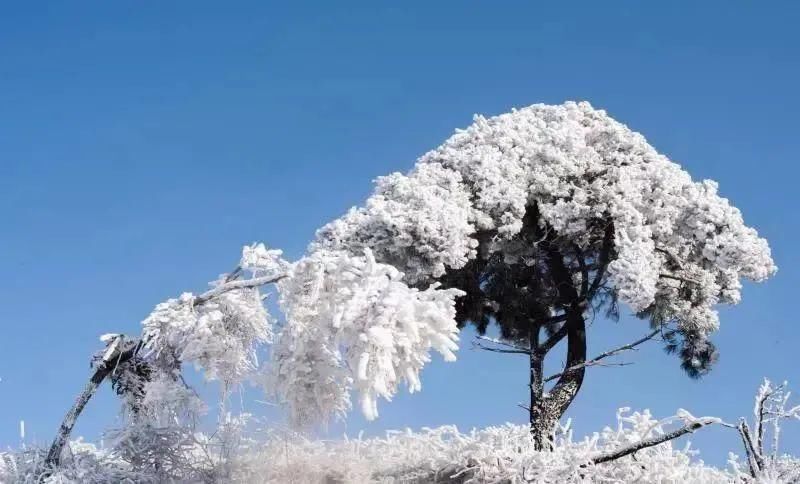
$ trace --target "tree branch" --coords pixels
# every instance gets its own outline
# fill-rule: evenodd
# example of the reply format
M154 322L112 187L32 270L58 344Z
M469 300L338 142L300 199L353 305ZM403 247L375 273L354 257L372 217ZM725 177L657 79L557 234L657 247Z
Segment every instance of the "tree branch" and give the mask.
M763 459L759 454L753 443L749 427L744 419L741 419L740 424L736 427L739 433L742 438L750 470L751 476L756 477L757 473L763 468Z
M540 354L545 354L548 352L566 336L568 332L568 328L566 324L565 324L549 337L545 342L541 344L537 350Z
M647 335L633 342L605 352L583 363L575 365L565 369L561 372L548 377L543 381L547 382L551 381L565 374L571 373L585 367L598 365L600 361L608 357L613 356L622 352L635 349L638 346L650 340L660 333L660 327Z
M193 305L197 306L206 302L215 297L227 292L238 289L257 287L277 282L287 277L287 274L282 274L275 276L267 276L248 279L237 280L233 280L229 282L225 282L200 295L196 296L193 301Z
M497 339L484 336L476 336L475 340L485 341L494 344L507 347L511 350L514 350L522 353L529 354L530 350L525 347L519 346L513 343ZM481 349L494 350L494 348L484 346L477 342L473 341L473 344Z
M680 428L670 432L634 443L611 452L599 455L591 459L592 464L598 464L615 460L638 451L645 448L655 446L693 432L703 427L713 423L718 423L718 420L709 418L704 420L703 419L695 420L686 424Z
M500 353L513 354L524 354L529 355L531 352L527 349L523 349L511 346L511 349L497 348L492 347L483 345L478 342L474 341L472 342L474 347L482 350ZM496 344L504 344L501 342L493 341L493 340L486 338L487 341L490 341ZM475 339L485 339L479 337Z
M81 393L63 419L56 436L49 450L45 460L45 466L51 469L59 465L62 451L68 441L77 419L102 382L115 370L117 366L126 362L133 358L146 343L143 339L135 339L125 343L123 335L118 335L108 345L101 360ZM242 268L238 267L225 278L225 282L194 298L191 304L195 306L201 305L218 296L232 290L255 287L277 282L288 276L284 274L239 280L235 279L241 274Z

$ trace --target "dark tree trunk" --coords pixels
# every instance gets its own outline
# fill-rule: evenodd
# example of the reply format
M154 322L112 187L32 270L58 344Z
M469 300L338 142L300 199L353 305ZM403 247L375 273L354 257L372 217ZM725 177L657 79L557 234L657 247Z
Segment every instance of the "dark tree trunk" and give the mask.
M142 341L126 341L120 338L111 344L102 359L97 365L90 379L65 416L60 426L57 434L48 452L45 462L45 466L52 469L60 464L61 455L64 447L68 442L75 423L87 404L104 380L114 371L117 366L126 362L135 356L142 346Z
M544 450L551 448L553 432L557 423L566 411L576 396L582 385L585 373L585 366L564 373L559 379L551 391L545 395L543 387L543 375L542 371L544 354L531 352L531 397L530 418L531 432L534 439L534 444L537 449ZM585 321L581 309L577 308L570 312L567 322L568 328L566 332L567 344L567 357L565 368L576 367L582 364L587 360Z
M538 324L534 323L531 328L530 334L529 355L529 369L530 373L529 378L530 399L529 406L529 421L531 433L535 436L535 444L537 449L542 449L546 445L545 438L546 436L539 431L539 424L542 420L544 408L544 398L543 365L544 357L539 351L539 340L540 328Z
M586 336L586 327L584 314L587 304L585 299L587 295L575 287L570 271L566 267L563 255L551 238L547 237L543 242L542 246L552 281L557 289L559 302L562 307L566 308L566 320L561 328L557 331L541 346L537 344L536 350L531 350L531 430L536 448L549 449L555 426L575 398L582 385L585 373L585 367L581 366L586 360L587 355ZM544 395L542 369L543 361L547 353L563 338L567 338L567 351L565 368L577 368L572 371L565 371L550 392ZM536 386L537 395L534 395L534 382ZM538 397L533 401L534 396Z
M50 468L59 466L63 449L69 440L73 428L78 417L99 386L110 373L112 368L102 362L95 371L81 393L76 399L73 405L64 417L57 434L50 448L45 461L45 465Z

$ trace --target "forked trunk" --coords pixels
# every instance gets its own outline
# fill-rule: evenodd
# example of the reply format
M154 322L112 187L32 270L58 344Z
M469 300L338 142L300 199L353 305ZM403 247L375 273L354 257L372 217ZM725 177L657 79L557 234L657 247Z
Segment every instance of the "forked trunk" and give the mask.
M570 312L566 322L567 328L567 352L566 369L574 368L563 373L551 391L545 395L543 385L543 375L542 371L544 355L531 350L530 365L530 383L531 387L530 416L530 426L535 448L539 450L550 450L552 446L553 434L557 424L576 396L582 385L585 373L585 367L581 366L586 360L587 351L586 344L585 320L581 308L575 307Z

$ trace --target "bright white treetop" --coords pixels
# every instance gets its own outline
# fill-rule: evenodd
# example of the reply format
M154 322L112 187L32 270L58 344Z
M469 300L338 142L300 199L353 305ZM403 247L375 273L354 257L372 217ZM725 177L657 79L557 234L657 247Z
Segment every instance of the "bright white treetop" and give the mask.
M274 350L276 377L272 381L298 421L323 418L348 410L351 387L359 391L362 410L368 418L376 417L376 397L391 398L402 380L413 390L419 389L419 372L433 348L452 360L457 327L454 318L454 302L460 291L436 288L436 279L476 258L499 252L509 261L523 260L530 251L514 238L521 231L527 207L537 206L541 224L549 226L562 239L582 249L596 242L590 223L603 219L613 224L613 257L608 266L609 281L620 299L636 313L657 307L662 318L676 322L679 328L705 337L719 327L716 304L740 302L741 278L760 282L776 271L767 242L744 223L740 211L719 195L714 181L694 182L686 172L648 144L644 137L587 104L569 102L559 106L535 105L491 118L476 116L473 125L457 132L440 147L422 156L408 175L396 173L377 179L375 192L366 203L320 229L306 256L293 266L290 277L280 282L281 304L288 320ZM478 233L492 234L488 244L479 244Z

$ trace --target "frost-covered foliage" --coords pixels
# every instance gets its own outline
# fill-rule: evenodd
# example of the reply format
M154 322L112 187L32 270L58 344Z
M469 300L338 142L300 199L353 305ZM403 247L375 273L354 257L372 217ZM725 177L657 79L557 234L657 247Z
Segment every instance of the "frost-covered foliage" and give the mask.
M15 452L0 453L0 482L5 484L124 484L201 483L243 483L262 482L254 474L243 475L250 470L238 464L240 459L257 451L256 442L243 432L248 415L226 418L212 435L189 431L185 428L138 425L110 432L103 447L77 440L70 443L58 468L50 469L44 464L45 450L36 448Z
M262 296L257 285L243 285L243 287L222 291L199 299L191 293L185 293L178 297L157 305L153 313L144 320L143 340L145 356L176 358L182 362L193 362L209 380L220 380L233 385L257 368L256 348L272 339L272 321L262 302ZM253 278L273 278L284 273L289 265L280 259L281 251L269 251L261 244L243 248L240 269L249 272ZM227 276L211 283L213 288L221 289L231 282Z
M402 274L392 266L376 262L368 248L361 257L327 251L316 252L298 262L288 277L280 282L281 304L288 322L281 339L283 344L274 349L274 367L267 386L288 401L292 418L297 424L318 421L333 415L343 415L350 407L349 392L352 386L359 391L361 409L368 418L377 417L377 397L391 398L400 382L405 381L412 392L421 388L419 371L430 360L430 350L437 350L447 360L454 360L458 328L455 322L454 298L461 293L457 289L439 290L435 284L421 291L402 282Z
M262 473L271 482L321 483L328 482L366 483L371 482L398 483L495 483L648 482L720 483L733 481L731 474L705 465L695 458L696 452L687 444L681 448L673 448L670 443L639 451L634 458L626 457L606 464L592 465L589 460L596 455L665 432L658 422L647 411L618 414L618 425L574 442L570 429L562 429L552 452L535 450L530 435L529 427L510 424L462 433L456 427L448 426L414 432L389 432L385 438L347 440L332 442L309 441L297 438L283 442L275 438L265 451L279 457L263 467Z
M800 482L800 459L792 456L780 453L781 426L784 420L800 420L800 405L788 406L791 394L787 389L787 384L775 385L766 378L756 394L751 427L743 417L736 427L741 437L745 455L744 463L736 454L731 454L730 463L737 476L745 478L749 476L757 478L762 482Z
M649 411L633 412L626 408L618 410L616 425L576 440L568 422L557 430L552 451L536 450L529 426L508 424L464 433L453 426L389 432L384 438L361 438L330 441L312 440L294 432L276 429L262 430L250 415L225 415L213 433L205 434L185 428L132 426L109 433L102 448L79 441L72 442L59 469L45 474L42 452L37 449L0 453L0 482L9 484L148 483L292 483L299 484L434 483L610 483L703 483L782 484L800 481L800 459L778 453L781 421L798 418L798 407L789 407L785 386L775 386L766 381L757 394L752 439L758 449L759 422L771 428L772 454L760 453L761 464L741 460L731 453L729 470L706 466L687 440L678 446L671 438L688 425L695 429L708 425L734 426L712 417L695 417L683 410L666 419L655 419ZM620 458L606 459L635 448Z
M175 420L183 410L194 410L193 395L183 382L180 372L182 364L191 363L209 380L220 380L227 390L253 375L258 366L257 349L272 340L273 335L273 320L264 307L260 286L277 280L286 274L289 264L281 259L281 251L267 249L262 243L244 247L240 264L234 273L224 275L211 283L212 289L200 295L184 293L179 297L157 305L155 309L143 322L143 330L140 345L132 362L146 367L146 371L135 374L141 379L141 404L151 412L155 420Z
M320 229L308 255L294 267L292 277L284 285L283 305L288 321L275 353L280 374L291 380L277 389L297 417L335 415L349 407L347 384L353 379L367 417L375 417L375 396L391 398L397 381L405 377L412 390L418 389L417 372L427 357L427 343L411 345L399 335L414 333L401 318L380 326L400 328L397 335L392 328L378 335L368 332L377 323L360 317L341 317L356 307L355 313L371 314L371 308L384 305L381 291L360 280L362 290L345 289L347 296L339 294L343 268L363 263L365 251L372 251L377 262L368 262L389 276L394 293L402 293L401 285L422 290L413 297L426 296L425 317L437 321L438 340L450 339L453 293L434 286L438 280L476 259L487 260L497 255L507 263L531 263L535 246L519 240L528 213L536 210L535 224L546 233L550 244L562 252L597 253L610 228L613 242L597 282L607 283L608 293L658 324L673 323L677 329L669 335L689 374L700 375L716 357L708 336L719 326L716 304L740 302L741 278L760 282L776 271L767 242L744 223L740 211L719 195L714 181L694 182L686 172L648 144L644 137L587 104L570 102L559 106L535 105L491 118L476 116L474 123L419 159L408 175L396 173L377 179L375 191L363 207L356 208ZM574 274L574 282L579 285L590 269L584 266L584 275ZM353 279L344 284L354 289Z
M458 268L476 255L474 234L479 230L495 230L498 234L492 249L498 250L521 229L526 207L536 202L546 223L578 244L587 242L589 221L608 216L614 221L616 258L610 268L622 299L638 312L659 299L675 300L673 310L682 320L699 328L715 329L718 321L711 307L715 302L738 302L741 276L760 282L775 271L766 241L758 237L755 230L744 225L740 212L717 194L717 184L711 181L693 182L687 172L656 151L643 137L586 103L568 103L561 106L536 105L487 119L477 115L472 126L455 134L440 147L423 156L408 176L396 173L379 179L374 194L363 208L354 209L321 230L315 247L354 250L369 246L378 257L405 271L409 283L443 275L448 267ZM697 308L675 294L675 280L660 280L659 273L677 261L686 277L702 281L706 294L698 295Z
M113 482L132 484L136 482L137 472L131 465L106 450L80 440L71 441L64 454L68 454L66 464L49 475L45 475L44 459L46 451L36 448L23 450L15 453L8 452L0 453L0 482L7 484L75 484L79 483L92 484L105 484Z
M113 434L109 448L139 472L156 475L157 482L183 475L178 471L198 466L186 463L196 460L191 451L197 447L195 428L206 410L206 405L184 379L182 371L185 364L193 364L207 380L220 380L222 409L231 390L245 379L256 376L258 348L272 340L272 320L265 308L260 288L286 277L290 265L280 258L280 251L268 250L262 243L244 247L239 267L211 283L212 289L198 295L187 293L158 305L144 321L141 338L132 338L119 334L108 334L100 337L107 347L93 358L94 375L66 417L46 458L46 466L60 468L66 443L76 419L100 383L107 377L123 401L123 415L127 424Z
M704 483L735 482L734 474L705 466L688 444L676 449L669 443L639 451L634 458L629 456L609 463L591 465L590 459L599 454L664 432L663 425L648 413L620 411L616 428L607 428L584 439L574 441L570 430L566 428L559 434L553 452L534 450L528 426L508 425L463 433L452 426L401 432L389 432L385 438L312 441L295 434L274 431L261 445L240 436L241 427L236 425L224 435L237 437L224 442L199 435L181 435L181 454L174 454L174 445L164 449L171 457L159 468L142 464L153 458L150 452L111 452L90 446L73 444L73 458L68 460L58 474L50 477L48 483L172 482L289 483L303 484L344 483L350 484L381 483L521 483L622 482L655 483L669 482ZM5 467L0 470L0 481L10 483L32 482L35 466L25 455L3 455Z

